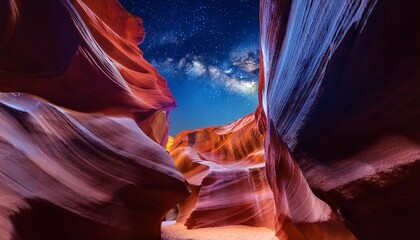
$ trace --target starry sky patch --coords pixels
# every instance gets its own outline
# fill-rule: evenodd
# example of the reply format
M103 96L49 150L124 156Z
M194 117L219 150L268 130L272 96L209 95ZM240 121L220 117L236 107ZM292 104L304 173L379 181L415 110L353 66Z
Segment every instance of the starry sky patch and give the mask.
M245 115L254 111L257 105L257 95L259 71L259 0L176 0L120 0L123 6L133 14L142 17L146 35L140 47L144 53L144 57L155 66L168 82L169 86L177 101L178 107L172 111L170 117L171 127L170 134L175 135L180 131L186 129L192 129L229 123Z

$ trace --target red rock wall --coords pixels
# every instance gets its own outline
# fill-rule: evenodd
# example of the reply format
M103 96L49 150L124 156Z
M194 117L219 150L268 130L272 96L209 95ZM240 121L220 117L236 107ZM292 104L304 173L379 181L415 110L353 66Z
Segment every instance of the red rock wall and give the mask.
M24 95L8 94L0 94L0 146L0 188L1 192L0 203L0 239L132 239L142 237L146 239L160 239L160 223L167 211L189 194L184 179L175 166L166 150L154 142L143 133L131 118L111 118L103 116L74 112L70 113L43 102Z
M250 114L230 124L218 127L212 127L182 132L176 136L170 150L171 155L176 164L191 186L193 193L188 199L180 204L179 209L178 221L184 223L189 228L212 227L230 225L245 225L274 228L274 206L273 197L266 178L263 145L263 137L258 130L254 115Z
M334 1L300 1L262 0L261 5L261 45L263 64L263 84L260 90L262 107L264 111L268 128L266 139L266 156L268 175L274 194L279 215L290 216L292 222L303 222L307 217L294 217L308 215L320 208L311 208L312 201L302 178L302 173L312 190L319 197L339 212L348 227L358 239L416 239L420 234L416 225L419 221L419 210L420 194L412 189L419 189L420 182L417 176L420 157L420 68L420 37L418 13L420 9L420 2L412 0L399 2L389 0L377 1L372 0ZM301 200L298 208L289 204L294 197ZM293 209L301 209L306 207L303 215ZM322 239L305 236L306 239ZM285 179L284 174L293 176ZM291 155L286 152L289 147Z
M167 212L190 194L183 177L164 148L167 138L169 110L177 105L165 81L143 57L138 47L144 36L141 19L132 16L124 10L117 0L98 1L82 0L6 0L0 2L0 91L17 93L1 93L0 101L0 239L46 240L69 239L160 239L160 224Z
M117 0L98 1L86 0L67 0L63 1L47 0L38 1L32 0L19 1L15 0L8 0L1 3L0 14L2 19L0 46L0 91L30 93L59 106L83 112L99 112L112 115L132 117L133 113L140 123L158 111L167 111L173 108L176 104L165 80L143 57L138 47L144 36L144 31L141 19L126 12ZM152 131L144 124L140 124L146 132ZM155 141L164 143L165 135ZM151 133L151 137L158 135Z

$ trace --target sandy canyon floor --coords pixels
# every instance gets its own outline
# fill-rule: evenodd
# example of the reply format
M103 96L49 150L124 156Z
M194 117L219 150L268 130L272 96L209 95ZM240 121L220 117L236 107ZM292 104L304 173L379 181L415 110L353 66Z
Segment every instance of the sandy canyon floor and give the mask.
M187 229L184 225L180 224L170 221L162 223L162 240L278 240L274 233L271 229L238 225L234 226L230 226L209 228L191 229Z

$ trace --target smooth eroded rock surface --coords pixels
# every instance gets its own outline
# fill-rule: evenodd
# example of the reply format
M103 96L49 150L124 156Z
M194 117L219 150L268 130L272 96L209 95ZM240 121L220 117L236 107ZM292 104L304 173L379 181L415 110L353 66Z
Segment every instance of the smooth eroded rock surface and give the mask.
M188 199L180 204L179 209L178 221L184 223L189 228L216 227L230 225L245 225L274 228L274 212L273 197L266 178L263 144L263 137L258 130L255 119L254 114L250 114L230 124L218 127L214 127L182 132L176 136L170 150L171 155L176 164L191 186L193 193Z
M144 59L137 45L144 39L144 31L141 19L130 15L117 0L98 1L90 0L44 0L40 1L30 0L21 1L8 0L0 2L0 53L0 92L23 92L33 94L62 107L83 112L97 112L113 115L134 117L147 135L164 146L166 142L167 134L162 132L167 126L158 130L146 122L162 119L176 104L166 82L153 66Z
M161 221L168 210L189 194L183 177L176 168L167 152L143 133L131 118L113 118L82 113L68 112L27 96L15 94L0 94L0 145L0 188L1 192L0 203L0 239L133 239L141 236L147 239L159 239Z
M69 239L160 239L161 221L169 210L190 195L184 177L179 173L165 148L169 126L168 113L176 104L166 82L143 57L138 45L145 36L141 19L130 15L117 0L98 1L86 0L21 0L0 1L0 91L14 93L1 93L0 101L0 239L44 240Z
M420 234L418 227L420 194L412 189L419 189L418 169L420 158L420 59L419 2L414 0L399 2L390 0L312 1L263 0L261 6L261 46L263 63L262 82L260 93L262 107L265 113L267 130L266 144L268 177L273 189L279 212L284 211L286 198L290 201L289 184L298 199L304 199L307 191L296 181L290 178L283 180L283 173L300 172L296 167L297 163L312 190L323 200L339 212L348 227L358 239L416 239ZM300 222L305 220L294 214L295 207L291 207L290 216L293 222ZM289 164L282 161L289 156L284 152L288 147L291 151ZM310 207L312 203L305 200L299 208ZM285 164L289 166L290 171L281 170Z

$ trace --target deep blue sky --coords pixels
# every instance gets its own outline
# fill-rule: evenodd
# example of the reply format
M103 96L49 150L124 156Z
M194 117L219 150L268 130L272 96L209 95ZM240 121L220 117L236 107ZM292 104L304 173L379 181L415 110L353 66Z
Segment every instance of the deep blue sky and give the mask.
M146 59L153 64L166 79L178 103L178 107L172 111L170 119L171 125L170 135L175 135L180 131L186 129L192 129L229 123L255 110L257 103L257 91L259 64L259 0L120 0L126 9L142 18L146 33L145 39L140 46Z

